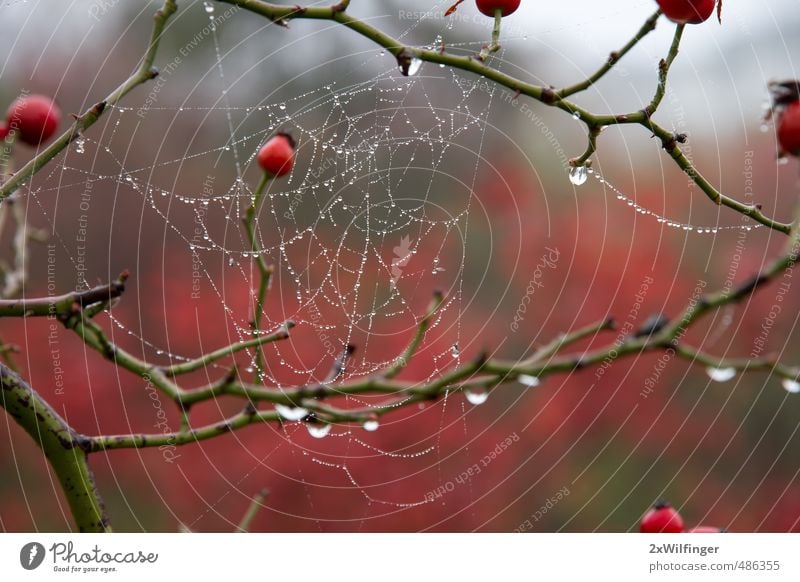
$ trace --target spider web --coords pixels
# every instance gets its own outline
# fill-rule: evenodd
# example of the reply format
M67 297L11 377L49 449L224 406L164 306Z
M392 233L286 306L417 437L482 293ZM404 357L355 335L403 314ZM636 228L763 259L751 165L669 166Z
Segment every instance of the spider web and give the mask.
M213 46L218 98L212 105L158 104L147 107L145 120L137 119L137 106L119 105L107 111L106 131L79 138L65 158L50 171L62 190L74 185L96 189L110 185L125 196L135 196L194 260L202 283L225 313L234 341L251 338L250 313L235 306L226 290L231 286L248 290L253 305L259 278L241 221L253 195L254 158L259 146L276 131L290 131L298 143L297 166L289 177L270 183L256 223L261 256L277 270L267 304L280 306L265 310L260 332L270 334L292 319L299 329L313 329L319 347L314 358L297 354L289 343L269 344L264 383L280 387L322 380L334 359L353 343L361 354L349 360L338 380L369 376L394 363L399 351L381 347L386 338L409 337L425 312L421 299L437 287L446 290L446 300L430 329L424 349L431 364L418 381L432 380L461 359L461 351L471 340L462 336L461 317L471 302L463 280L468 262L474 194L489 117L498 88L464 81L456 72L426 63L414 76L402 77L392 57L378 50L352 56L349 71L319 86L274 100L239 103L228 96L224 55L214 6L205 1L201 6L211 24L211 34L202 41ZM223 141L207 149L208 140L194 140L184 155L137 168L126 162L128 151L119 149L121 131L152 132L184 115L221 119L228 131ZM357 481L344 458L337 460L302 449L312 462L341 472L368 502L402 508L432 501L412 492L407 499L381 499ZM410 452L381 450L355 429L337 428L329 436L348 440L348 444L386 458L410 458L441 453L438 440ZM591 174L621 203L667 226L703 234L734 227L698 227L667 218L640 206L595 170ZM112 324L157 356L174 363L194 358L150 339L111 312ZM182 173L208 171L208 188L185 190L178 178ZM449 50L475 54L486 40L446 44ZM51 187L32 189L31 197L44 211ZM452 21L444 23L427 48L438 48L452 27ZM299 424L285 423L281 431L290 443ZM368 407L379 401L349 395L350 400ZM425 22L425 18L415 21L400 37L405 38ZM117 168L114 173L92 171L101 162ZM61 243L75 265L80 262L68 243ZM443 426L448 402L446 396L441 413ZM253 373L253 353L246 372Z

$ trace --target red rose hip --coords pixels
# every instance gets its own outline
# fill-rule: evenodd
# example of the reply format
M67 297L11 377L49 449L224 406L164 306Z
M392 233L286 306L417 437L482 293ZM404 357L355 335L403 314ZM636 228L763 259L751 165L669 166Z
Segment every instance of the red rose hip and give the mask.
M281 177L289 173L293 166L295 146L294 139L288 133L278 133L267 141L258 152L257 157L257 162L263 170L277 177Z
M716 0L657 0L658 5L665 16L674 22L682 24L698 24L704 22L713 14L716 4Z
M678 512L666 502L660 501L653 506L645 515L640 522L640 533L681 533L684 529L684 523L682 518Z
M60 122L61 113L58 107L50 98L40 95L31 95L18 98L12 103L6 114L6 123L10 132L14 132L17 138L24 143L33 146L37 146L51 137L56 131Z
M777 134L780 147L783 152L796 156L800 156L800 101L795 101L782 110L777 121Z
M521 4L521 0L475 0L479 11L488 16L494 17L497 9L502 10L502 16L508 16L517 10Z

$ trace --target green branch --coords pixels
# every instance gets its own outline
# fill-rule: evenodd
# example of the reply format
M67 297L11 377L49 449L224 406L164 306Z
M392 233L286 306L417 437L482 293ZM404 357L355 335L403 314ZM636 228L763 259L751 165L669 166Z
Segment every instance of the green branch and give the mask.
M707 181L686 157L678 144L686 136L677 136L652 120L652 113L648 114L643 110L629 114L615 115L602 115L594 114L572 102L568 101L555 90L525 82L491 67L471 56L458 56L436 50L423 49L405 46L402 42L365 22L336 7L310 7L278 5L258 0L219 0L240 7L265 17L274 22L284 24L293 19L309 19L334 21L373 41L397 58L408 59L414 57L431 63L440 64L481 76L516 93L528 96L546 105L558 108L572 115L577 113L582 121L591 129L605 126L635 124L642 125L659 138L664 148L682 171L714 202L732 209L772 229L788 234L792 226L766 216L759 207L745 204L721 193Z
M76 118L71 127L9 178L0 188L0 202L6 199L43 167L97 121L108 106L114 106L136 87L156 77L159 73L153 66L158 47L166 22L177 9L176 0L165 0L164 5L154 14L154 23L150 40L144 56L136 72L118 87L103 100L90 108L84 113Z
M15 373L0 363L0 404L13 419L30 435L46 456L61 485L79 531L84 532L106 532L111 530L102 499L96 487L93 475L88 464L88 439L76 433L58 413L35 391Z
M657 21L661 14L661 10L657 10L652 16L648 18L633 38L623 47L619 50L611 53L605 63L592 75L586 79L574 85L563 88L557 92L558 97L563 99L577 93L584 91L595 84L602 78L633 48L646 36L656 28Z

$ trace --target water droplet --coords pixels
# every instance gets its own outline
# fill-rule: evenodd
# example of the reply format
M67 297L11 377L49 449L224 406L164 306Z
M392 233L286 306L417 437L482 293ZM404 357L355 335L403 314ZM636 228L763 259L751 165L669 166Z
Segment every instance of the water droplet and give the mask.
M800 381L786 378L782 380L782 385L785 390L790 393L795 394L800 393Z
M80 137L76 139L75 144L75 152L79 154L83 154L85 151L85 138L81 137Z
M706 371L708 375L713 381L720 382L725 382L730 380L734 378L737 373L736 369L732 367L722 368L708 367Z
M760 131L763 133L767 133L769 130L769 125L765 123L762 123L760 127Z
M451 356L454 358L458 358L460 354L460 350L459 349L458 344L453 344L450 349Z
M786 165L789 163L789 159L787 156L783 156L778 159L778 164L781 165Z
M518 376L518 382L522 385L526 387L531 388L539 386L541 381L538 377L530 375L522 374Z
M581 118L580 112L576 111L574 112L573 112L572 116L574 120L580 120Z
M575 166L570 170L569 174L569 178L571 183L576 186L581 186L587 181L588 177L588 172L586 166Z
M465 392L465 396L468 402L473 405L480 405L486 402L490 393L484 389L466 389Z
M211 14L214 12L214 7L212 3L208 1L204 1L204 6L206 13Z
M362 426L364 430L368 432L372 432L376 431L379 427L379 422L376 420L372 419L364 422Z
M423 62L421 59L414 57L408 63L407 68L402 72L407 76L413 76L419 71L421 67Z
M276 404L275 409L282 418L289 421L300 421L308 415L308 410L298 407L292 407L280 404Z
M286 108L286 104L284 103L280 103L279 105L279 109L281 110L285 110Z
M307 429L310 435L315 438L321 439L328 435L331 431L332 425L328 424L307 423Z

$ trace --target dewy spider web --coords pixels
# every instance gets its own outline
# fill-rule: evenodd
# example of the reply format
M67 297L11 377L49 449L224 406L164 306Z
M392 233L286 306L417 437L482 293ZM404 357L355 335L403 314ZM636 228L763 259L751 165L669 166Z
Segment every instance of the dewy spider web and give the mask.
M270 355L283 374L266 369L264 382L281 387L288 370L301 383L316 379L349 344L356 344L363 355L350 361L339 379L368 375L391 364L397 354L378 350L379 357L370 357L370 346L386 337L407 336L423 313L408 298L437 286L448 290L447 299L431 328L446 327L447 344L430 354L434 366L425 379L429 380L460 359L462 313L466 310L463 282L469 236L470 214L486 129L496 89L460 81L453 71L428 65L411 77L402 77L390 56L377 51L356 57L352 82L340 75L338 79L277 102L234 104L224 89L217 106L151 106L146 123L167 125L170 119L183 114L222 115L229 132L223 144L144 167L130 167L113 145L120 123L136 114L136 107L122 105L108 112L112 129L97 140L91 135L81 138L51 176L59 175L59 188L69 188L64 178L74 175L76 184L113 184L123 193L139 196L196 260L205 282L217 297L239 341L251 337L249 314L230 307L217 272L222 264L226 280L237 279L253 293L257 285L249 248L239 223L254 193L245 173L263 139L280 129L290 131L299 143L298 166L289 178L271 183L259 219L259 240L266 263L276 265L277 283L267 301L280 300L281 313L268 312L261 329L270 334L288 319L316 331L324 348L316 360L298 362L283 343L269 345ZM179 172L187 162L229 167L233 180L209 193L187 191L157 178L163 172ZM619 200L666 225L699 233L715 233L720 227L697 227L670 220L641 207L597 172L592 173ZM410 453L379 450L348 429L331 433L367 450L389 457L414 457L438 451L438 442ZM113 323L161 358L179 362L190 357L150 341L111 313ZM313 462L341 470L370 502L404 507L426 502L422 495L398 502L381 501L360 487L346 464L313 457ZM115 165L116 173L96 173L77 163L89 147ZM220 87L227 87L217 29L214 25L208 41L213 44ZM478 51L483 41L447 44L452 49ZM41 199L50 195L49 187L32 190L32 198L44 209ZM474 169L455 176L450 173L453 165L464 165L465 157ZM255 116L262 129L249 133L240 129ZM384 69L366 80L359 79L362 70ZM438 46L450 27L446 24L430 46ZM177 213L191 216L190 226L174 218ZM205 12L214 23L214 7L205 2ZM365 407L374 401L348 396Z

